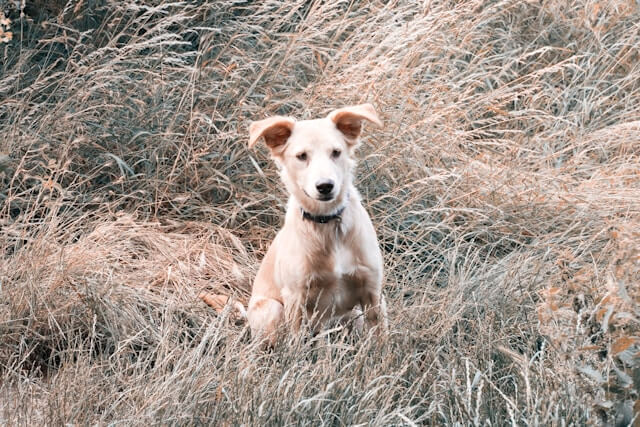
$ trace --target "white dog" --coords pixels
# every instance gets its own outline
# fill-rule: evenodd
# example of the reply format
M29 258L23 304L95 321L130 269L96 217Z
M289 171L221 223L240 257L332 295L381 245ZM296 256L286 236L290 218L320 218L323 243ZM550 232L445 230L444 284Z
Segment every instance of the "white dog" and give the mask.
M275 344L280 326L286 324L297 331L304 317L315 327L330 319L346 320L363 312L368 324L372 326L381 323L386 329L386 305L381 291L383 279L383 262L375 231L367 213L361 204L359 194L352 182L353 158L364 119L380 127L382 123L370 103L336 110L323 119L297 121L292 118L278 116L251 123L249 147L253 147L262 137L279 167L282 179L290 195L284 225L269 248L257 274L248 307L247 316L253 336L266 338L271 345Z

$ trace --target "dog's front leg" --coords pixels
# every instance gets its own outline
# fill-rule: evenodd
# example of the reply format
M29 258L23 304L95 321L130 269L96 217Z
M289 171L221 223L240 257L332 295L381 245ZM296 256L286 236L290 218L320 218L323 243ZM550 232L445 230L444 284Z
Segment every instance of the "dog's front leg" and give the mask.
M378 326L377 333L388 331L388 326L386 304L384 297L381 293L375 292L367 292L363 298L361 303L365 316L367 327L372 328Z
M290 329L296 333L300 331L302 323L303 316L302 307L302 303L300 298L292 297L285 300L285 318Z
M274 299L260 296L255 296L250 300L247 316L251 330L252 338L260 340L266 340L267 345L273 348L276 344L280 327L284 320L283 305L278 301Z

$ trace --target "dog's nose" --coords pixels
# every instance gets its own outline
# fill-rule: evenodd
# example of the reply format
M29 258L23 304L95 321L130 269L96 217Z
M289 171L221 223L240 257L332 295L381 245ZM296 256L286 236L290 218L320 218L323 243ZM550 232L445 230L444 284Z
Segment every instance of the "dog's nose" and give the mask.
M328 181L317 182L316 187L318 192L323 195L327 195L331 193L334 187L334 184L332 180L328 180Z

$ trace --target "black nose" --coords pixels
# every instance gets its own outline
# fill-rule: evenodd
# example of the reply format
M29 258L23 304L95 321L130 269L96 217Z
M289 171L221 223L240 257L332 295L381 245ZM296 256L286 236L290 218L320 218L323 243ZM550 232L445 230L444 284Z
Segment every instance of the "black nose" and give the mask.
M329 180L329 181L320 182L316 184L316 187L319 193L323 195L327 195L331 193L334 187L334 185L333 181Z

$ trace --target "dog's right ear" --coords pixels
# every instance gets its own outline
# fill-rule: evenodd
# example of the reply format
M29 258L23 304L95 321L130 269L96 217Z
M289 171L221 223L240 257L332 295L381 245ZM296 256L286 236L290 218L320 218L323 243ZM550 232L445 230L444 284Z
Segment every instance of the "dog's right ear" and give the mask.
M276 116L263 120L251 123L249 131L250 135L249 142L249 148L252 148L261 137L263 137L267 146L272 152L284 146L291 134L296 121L290 117Z

